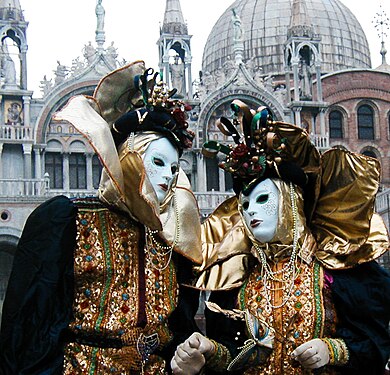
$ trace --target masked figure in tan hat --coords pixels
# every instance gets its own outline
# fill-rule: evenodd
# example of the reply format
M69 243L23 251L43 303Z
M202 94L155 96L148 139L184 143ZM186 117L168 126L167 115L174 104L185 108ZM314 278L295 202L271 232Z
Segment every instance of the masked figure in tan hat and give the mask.
M206 310L207 338L196 332L178 348L171 364L174 374L197 374L203 368L206 374L284 375L327 374L382 375L390 352L390 339L388 329L390 314L390 275L373 260L388 250L388 234L381 219L373 212L375 197L379 186L380 170L378 160L336 149L320 155L303 129L286 123L272 121L268 109L251 110L242 101L233 101L232 108L237 116L234 124L222 117L217 124L223 134L232 136L236 144L225 145L211 141L205 143L204 149L207 156L221 152L227 156L220 166L232 175L237 196L230 199L217 208L203 225L204 261L198 287L212 291Z
M184 149L192 145L193 134L187 127L185 112L189 106L170 98L173 94L151 69L146 70L141 60L112 72L102 79L92 97L76 96L56 115L56 119L68 121L87 138L103 164L102 176L97 197L71 200L63 196L53 198L37 208L28 219L18 246L4 306L0 346L0 374L166 374L176 345L196 329L193 318L197 310L198 294L196 290L186 288L183 284L190 283L193 263L201 264L200 228L198 208L187 179L179 164L179 159Z

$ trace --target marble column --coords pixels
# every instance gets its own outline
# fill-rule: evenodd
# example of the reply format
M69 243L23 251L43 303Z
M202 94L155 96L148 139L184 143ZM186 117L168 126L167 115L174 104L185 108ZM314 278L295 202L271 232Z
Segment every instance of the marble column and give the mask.
M292 65L293 70L294 88L294 101L298 101L300 100L299 89L299 77L298 66L298 62L293 62Z
M201 153L197 153L197 187L196 191L201 192L206 192L207 190L206 169L206 163L205 158Z
M21 71L20 76L21 74L20 81L21 79L20 84L22 90L27 90L27 57L26 59L27 51L27 45L22 45L21 48L20 57Z
M23 96L23 109L24 125L27 127L31 126L30 125L30 109L31 97L29 96ZM31 135L32 137L32 134Z
M63 153L63 189L65 192L69 192L70 188L70 184L69 167L69 154L65 153Z
M321 77L321 66L322 65L318 64L316 66L316 71L317 89L317 101L322 102L323 100L322 84Z
M1 143L0 143L0 179L4 178L3 177L3 170L2 165L3 167L2 160L3 145L5 144Z
M93 154L88 153L84 156L86 156L86 187L88 191L92 191L93 189L93 173L92 160Z
M295 121L295 125L301 127L301 113L302 107L295 107L294 109Z
M31 179L32 177L32 144L23 144L22 147L23 147L24 165L24 178L27 179Z
M34 146L34 150L35 160L34 159L35 165L35 178L37 179L41 179L42 177L42 163L41 154L42 150L41 147L37 146Z

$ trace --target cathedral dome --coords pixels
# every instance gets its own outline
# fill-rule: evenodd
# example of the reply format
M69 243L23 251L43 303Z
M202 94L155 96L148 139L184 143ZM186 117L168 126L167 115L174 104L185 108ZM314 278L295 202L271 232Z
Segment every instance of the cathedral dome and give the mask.
M243 31L244 50L243 57L244 62L251 59L256 65L261 67L264 74L284 73L284 46L287 41L289 29L291 25L292 7L293 0L236 0L222 15L214 26L208 38L203 52L202 69L204 73L208 72L212 73L224 64L228 58L234 60L233 45L233 26L232 21L233 9L241 19ZM371 62L368 43L364 31L354 15L340 0L300 0L306 3L307 17L310 21L314 31L321 39L321 54L322 62L321 69L323 73L352 68L371 68Z

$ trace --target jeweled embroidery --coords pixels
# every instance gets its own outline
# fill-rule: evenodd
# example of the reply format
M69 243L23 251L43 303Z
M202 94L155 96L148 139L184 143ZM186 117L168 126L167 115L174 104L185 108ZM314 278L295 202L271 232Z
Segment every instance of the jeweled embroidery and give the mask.
M122 341L134 331L136 327L139 307L138 294L139 247L141 231L138 224L133 222L123 215L98 207L89 208L80 206L77 221L77 247L75 251L75 299L73 307L75 318L69 329L77 334L97 336ZM175 269L173 262L164 270L157 273L151 265L152 256L146 251L145 255L146 313L148 321L145 330L158 331L163 346L171 339L171 334L167 326L167 319L177 304L177 285ZM65 349L65 358L64 373L69 374L75 371L92 374L102 373L119 374L130 374L129 368L121 364L121 349L109 348L104 349L77 343L69 343ZM153 355L154 359L150 366L164 368L164 361Z
M294 348L313 338L321 336L324 324L324 313L322 291L322 269L318 262L314 262L310 265L301 262L299 276L295 279L294 288L286 304L279 308L274 309L269 306L264 295L264 288L259 267L254 270L248 280L247 284L243 285L240 292L240 309L248 308L253 315L261 313L263 318L286 339L283 343L275 339L274 350L265 366L253 367L244 374L301 374L302 370L293 366L290 356ZM285 291L279 290L277 286L273 285L274 290L271 294L272 298L283 299ZM294 323L291 328L289 325L294 318Z

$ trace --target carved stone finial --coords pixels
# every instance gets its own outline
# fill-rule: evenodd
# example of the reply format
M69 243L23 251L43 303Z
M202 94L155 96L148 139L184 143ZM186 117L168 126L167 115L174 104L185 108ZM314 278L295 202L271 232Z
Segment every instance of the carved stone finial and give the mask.
M382 56L382 65L386 64L386 55L387 51L385 47L384 40L390 27L390 21L385 12L382 8L381 4L380 6L380 11L375 14L373 22L376 29L378 33L378 35L381 40L381 49L380 53Z

